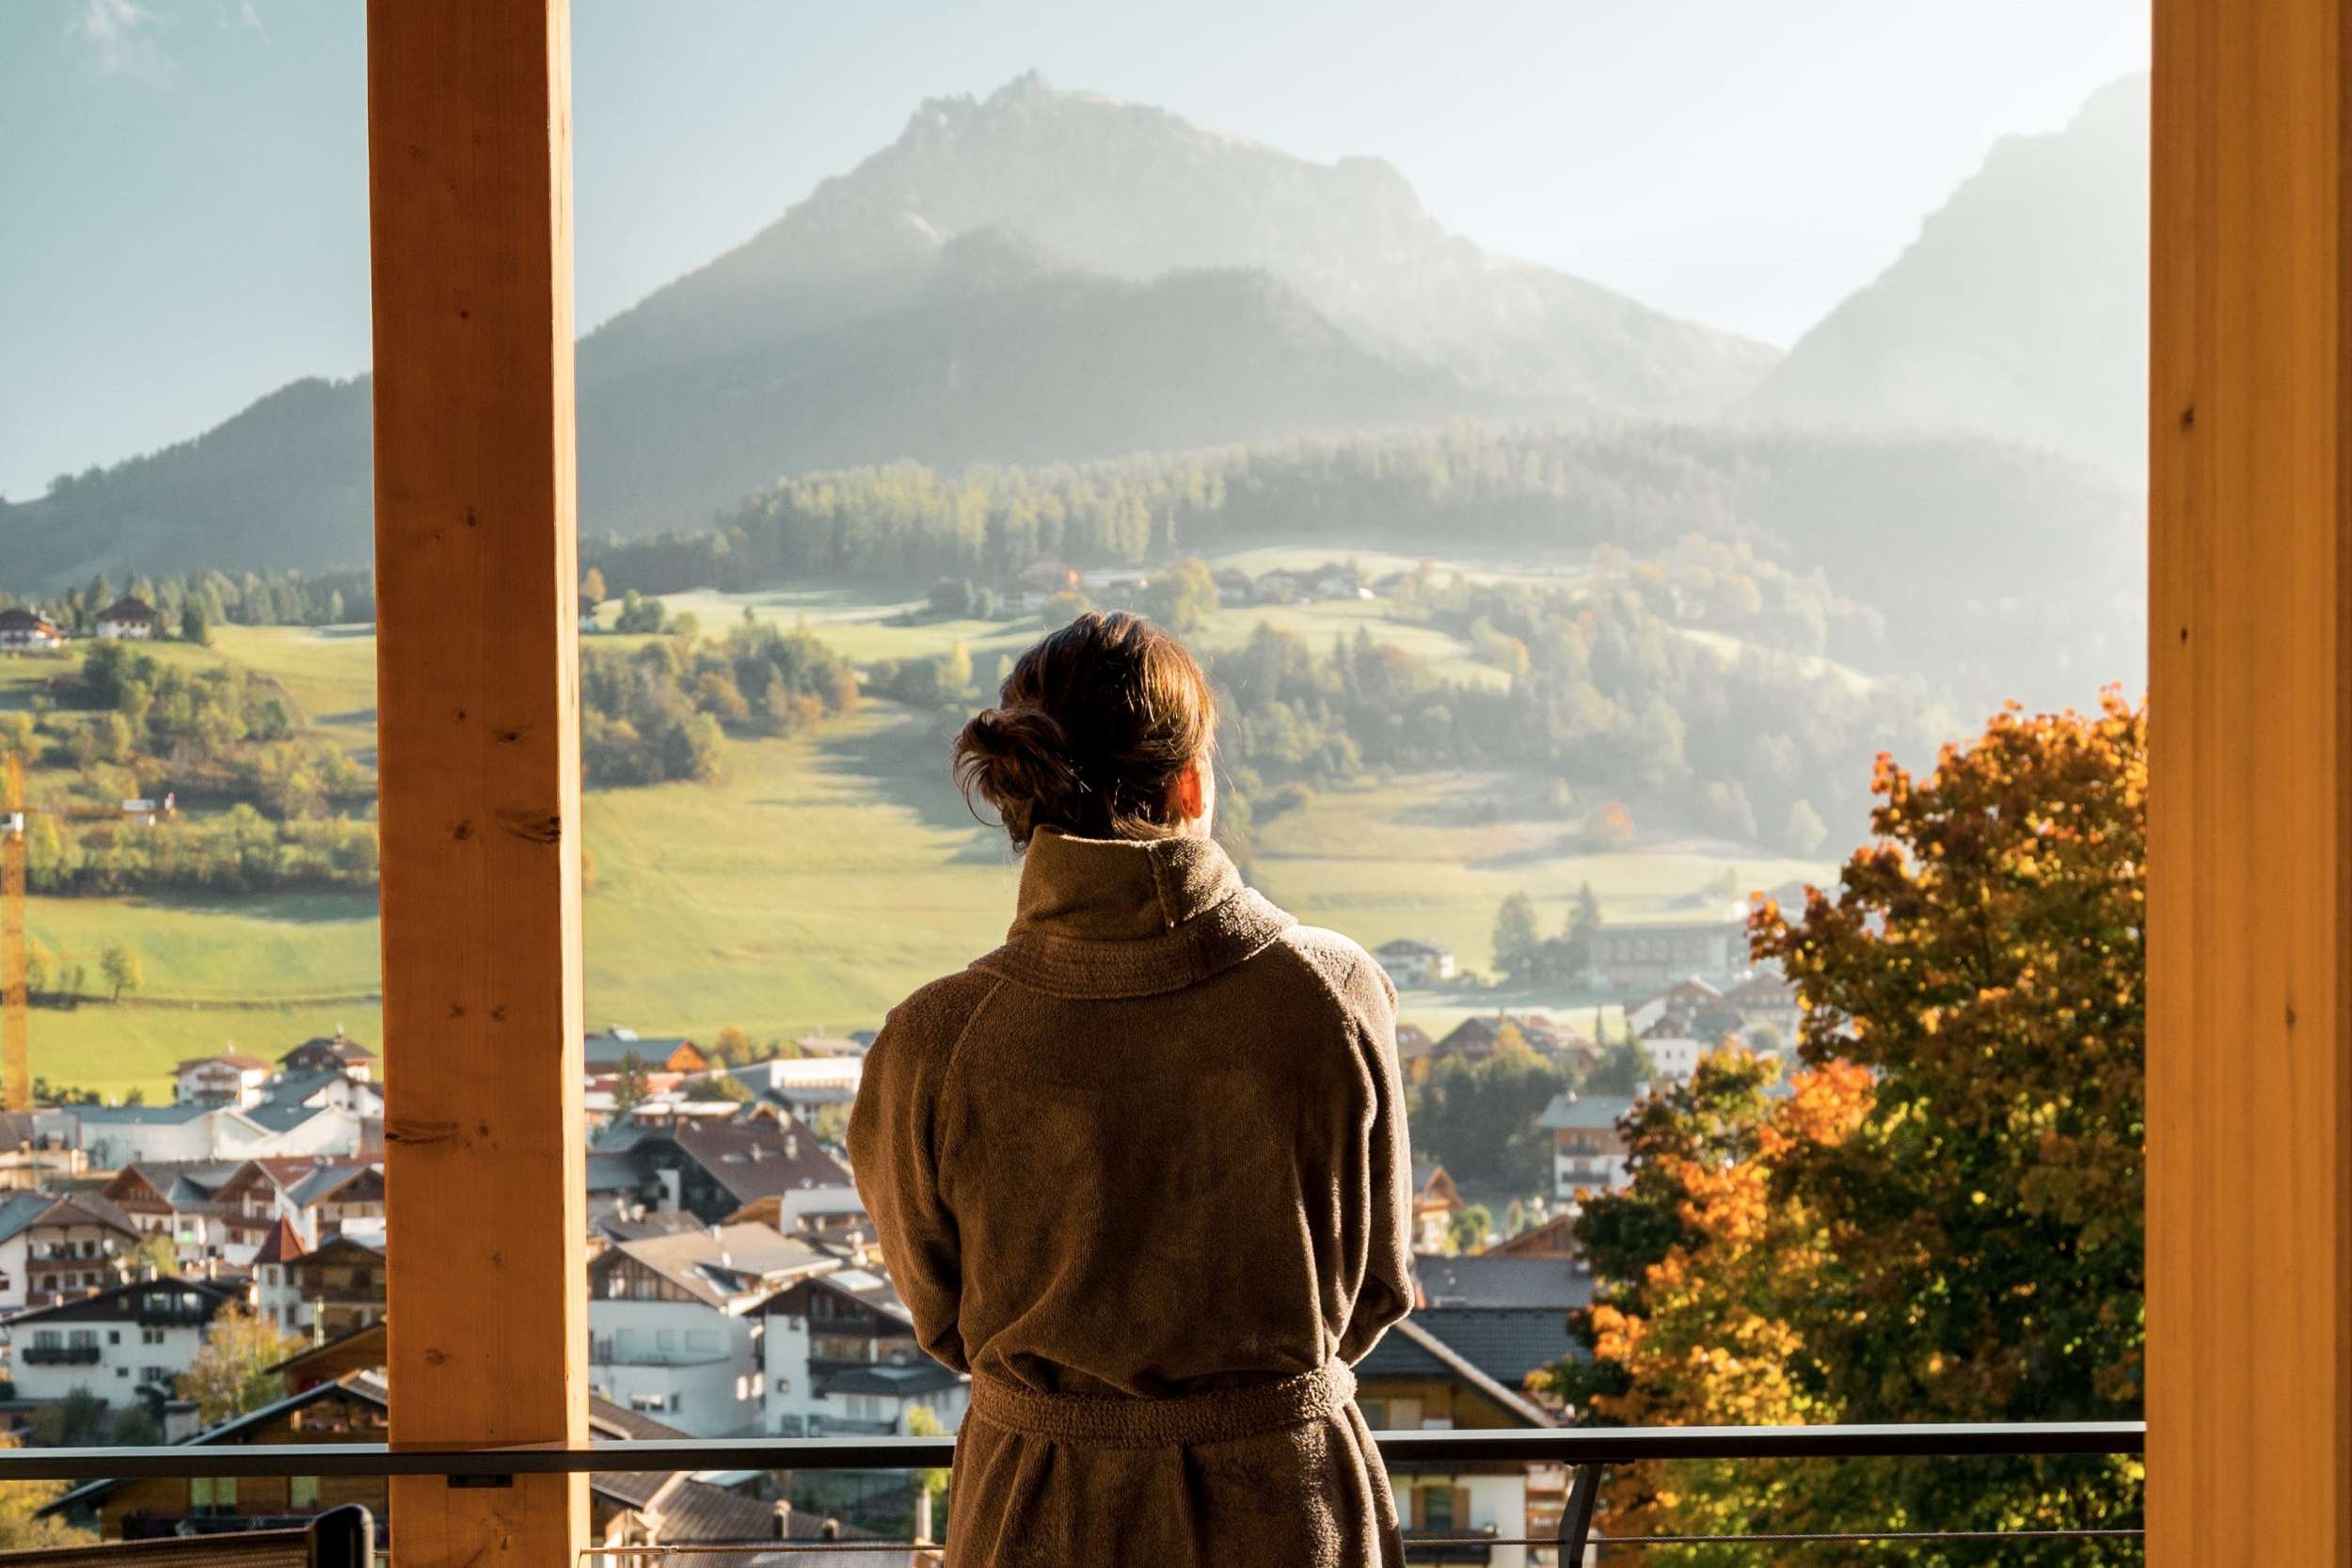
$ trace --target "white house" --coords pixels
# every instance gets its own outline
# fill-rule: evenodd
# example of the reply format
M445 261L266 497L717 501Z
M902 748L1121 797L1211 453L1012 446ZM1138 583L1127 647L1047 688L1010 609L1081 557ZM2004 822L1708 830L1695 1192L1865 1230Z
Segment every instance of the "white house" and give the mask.
M1375 955L1394 982L1401 986L1422 986L1454 979L1458 972L1454 952L1436 943L1413 938L1399 938L1383 944Z
M101 640L150 640L157 634L158 617L153 608L136 596L125 595L99 613L96 629Z
M68 640L67 635L57 624L40 611L24 607L13 607L0 610L0 651L40 651L63 646Z
M699 1436L733 1435L762 1431L764 1386L759 1343L762 1304L793 1280L835 1268L837 1259L762 1224L734 1224L621 1241L589 1263L590 1383L592 1393Z
M170 1398L177 1375L188 1369L213 1319L226 1307L244 1298L241 1285L169 1277L123 1285L57 1305L18 1314L0 1323L8 1341L17 1399L42 1402L59 1401L83 1388L110 1405L126 1405L151 1388Z
M790 1284L761 1306L767 1432L783 1435L905 1434L912 1408L928 1408L945 1432L955 1432L969 1402L969 1380L934 1361L919 1348L910 1313L885 1275L873 1262L856 1262Z
M128 1214L97 1193L60 1196L24 1191L0 1201L0 1312L44 1307L118 1283L141 1237Z
M112 1170L135 1163L198 1163L286 1155L349 1155L358 1151L362 1136L361 1117L338 1107L240 1110L233 1107L178 1102L167 1106L85 1106L73 1108L77 1146L86 1151L92 1165Z
M239 1053L226 1052L210 1056L181 1061L175 1069L175 1103L246 1108L259 1102L271 1074L270 1065L262 1059Z

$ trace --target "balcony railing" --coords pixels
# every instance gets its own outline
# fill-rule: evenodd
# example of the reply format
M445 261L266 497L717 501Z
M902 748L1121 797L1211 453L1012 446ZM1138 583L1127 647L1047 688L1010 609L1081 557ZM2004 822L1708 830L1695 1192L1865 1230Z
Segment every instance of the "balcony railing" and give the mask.
M28 1365L91 1365L101 1360L101 1347L94 1343L82 1344L45 1345L38 1344L24 1347L19 1353L22 1360Z
M1417 1558L1461 1549L1474 1562L1480 1549L1511 1546L1554 1549L1570 1568L1584 1561L1587 1546L1608 1557L1651 1547L1730 1543L1789 1544L1795 1537L1687 1536L1593 1537L1591 1525L1600 1475L1609 1466L1647 1461L1912 1459L1925 1462L1979 1458L2142 1454L2146 1441L2143 1422L1383 1432L1374 1437L1389 1465L1449 1467L1499 1463L1567 1465L1575 1474L1556 1532L1543 1537L1410 1531ZM915 1470L952 1466L953 1438L889 1436L862 1438L694 1438L483 1449L389 1449L380 1444L258 1445L0 1449L0 1481L153 1478L444 1476L470 1485L495 1485L518 1474L702 1471ZM1979 1529L1887 1528L1858 1519L1851 1529L1811 1532L1802 1540L1827 1544L2048 1543L2058 1539L2138 1541L2138 1528ZM707 1552L790 1554L811 1544L765 1541L592 1549L584 1555L618 1560ZM826 1550L908 1551L915 1542L825 1542Z

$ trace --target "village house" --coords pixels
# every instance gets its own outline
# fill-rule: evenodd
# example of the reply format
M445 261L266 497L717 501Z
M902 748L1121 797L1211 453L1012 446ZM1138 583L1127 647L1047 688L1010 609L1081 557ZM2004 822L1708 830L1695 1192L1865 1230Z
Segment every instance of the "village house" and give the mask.
M1571 1092L1555 1095L1538 1118L1537 1128L1553 1133L1554 1197L1572 1200L1580 1189L1620 1190L1629 1184L1628 1145L1617 1122L1631 1110L1634 1101L1629 1097L1606 1096L1581 1097Z
M40 611L24 606L0 610L0 652L33 652L63 647L69 637L58 624Z
M1699 1027L1692 1020L1669 1015L1656 1022L1641 1036L1640 1044L1650 1062L1654 1081L1664 1084L1687 1083L1695 1073L1701 1058L1723 1042L1721 1032L1704 1038L1694 1031Z
M268 1227L249 1260L255 1311L289 1336L310 1327L310 1315L294 1266L310 1249L291 1220L281 1213ZM337 1338L339 1341L380 1327L381 1318Z
M837 1259L765 1225L728 1225L616 1242L588 1264L589 1373L594 1391L632 1411L656 1416L696 1436L720 1436L756 1432L763 1426L764 1374L758 1355L762 1304L794 1280L835 1268Z
M1398 987L1423 986L1453 980L1458 973L1454 953L1439 944L1417 939L1401 937L1388 942L1375 950L1375 956Z
M338 1070L357 1082L373 1082L378 1058L374 1052L346 1037L339 1026L332 1036L315 1037L291 1049L278 1060L280 1078L293 1079Z
M1453 1218L1465 1205L1450 1176L1439 1164L1417 1163L1411 1173L1414 1243L1417 1249L1435 1251L1445 1243Z
M178 1104L244 1109L259 1102L271 1072L270 1064L259 1058L235 1052L224 1052L214 1055L182 1061L175 1069L174 1102Z
M137 1162L193 1163L293 1155L352 1155L361 1148L366 1132L361 1118L336 1106L241 1110L232 1106L177 1103L167 1105L81 1106L71 1108L77 1143L96 1168L114 1169Z
M1643 995L1687 976L1726 978L1746 973L1750 964L1747 927L1749 910L1745 902L1732 901L1705 915L1656 921L1609 921L1590 931L1587 982L1595 990L1629 997Z
M382 1242L345 1233L328 1237L308 1251L284 1261L285 1276L296 1306L296 1329L310 1332L315 1339L331 1339L380 1322L386 1314L387 1280Z
M62 1196L30 1192L14 1194L0 1201L0 1312L49 1306L119 1283L141 1238L128 1215L99 1194L86 1192Z
M100 1188L101 1196L119 1206L143 1237L165 1237L172 1243L182 1273L206 1275L221 1267L241 1268L248 1263L267 1230L264 1222L246 1216L219 1194L245 1167L246 1162L137 1163L123 1166Z
M1743 1030L1769 1028L1787 1045L1793 1046L1801 1035L1803 1013L1794 989L1777 968L1760 968L1724 992L1724 1002L1738 1017Z
M929 1409L946 1432L956 1431L969 1400L969 1381L923 1354L905 1304L874 1260L861 1255L833 1271L794 1282L770 1298L760 1308L767 1406L765 1431L786 1436L904 1434L911 1408Z
M380 1162L361 1159L279 1156L247 1161L217 1190L216 1199L248 1222L264 1227L284 1217L308 1248L352 1230L373 1239L382 1231L385 1197L384 1174Z
M691 1039L680 1037L643 1037L635 1031L614 1023L603 1031L585 1036L583 1045L583 1068L590 1088L612 1088L632 1063L644 1073L645 1089L658 1092L675 1088L685 1076L707 1071L711 1064Z
M846 1109L853 1101L863 1074L863 1055L839 1054L819 1056L776 1057L738 1067L716 1069L711 1073L684 1081L680 1090L690 1095L709 1080L723 1077L740 1086L755 1101L804 1118L823 1109Z
M96 635L103 640L149 640L157 635L158 618L154 608L136 596L125 595L99 612L96 624Z
M56 1107L40 1107L26 1111L0 1113L0 1192L49 1189L83 1176L90 1168L87 1153L79 1148L73 1114Z
M1686 976L1624 1009L1626 1027L1639 1036L1664 1020L1689 1018L1702 1009L1722 1006L1725 997L1724 990L1697 976Z
M789 1115L756 1105L722 1117L672 1117L651 1125L628 1119L605 1130L592 1146L587 1167L592 1209L681 1210L715 1225L762 1198L777 1199L776 1225L789 1230L805 1212L836 1212L859 1206L849 1172L827 1151L808 1126Z
M18 1400L59 1402L78 1388L115 1407L141 1399L170 1397L176 1377L191 1363L214 1318L224 1308L244 1299L243 1284L167 1276L118 1286L95 1293L16 1314L0 1322Z
M1572 1207L1550 1215L1489 1247L1484 1256L1541 1257L1578 1260L1581 1256L1575 1235L1575 1227L1581 1215Z

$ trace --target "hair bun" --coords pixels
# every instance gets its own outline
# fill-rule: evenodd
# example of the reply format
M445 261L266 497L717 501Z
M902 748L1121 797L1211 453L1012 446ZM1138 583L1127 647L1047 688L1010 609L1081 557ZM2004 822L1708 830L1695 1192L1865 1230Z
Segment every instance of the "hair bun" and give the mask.
M1069 815L1068 802L1087 787L1073 760L1069 736L1061 724L1040 707L1007 705L983 710L967 722L956 745L956 781L968 796L976 793L991 804L1016 843L1025 843L1039 823L1060 820Z

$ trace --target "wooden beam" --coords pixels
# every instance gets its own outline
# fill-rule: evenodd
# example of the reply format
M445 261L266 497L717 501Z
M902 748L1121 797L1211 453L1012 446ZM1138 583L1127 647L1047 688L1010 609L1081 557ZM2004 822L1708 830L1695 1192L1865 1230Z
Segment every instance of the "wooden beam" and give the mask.
M2152 747L2149 960L2149 1561L2156 1568L2249 1563L2352 1568L2352 591L2346 475L2352 472L2352 354L2347 351L2348 0L2157 0L2155 34L2151 525Z
M374 422L391 1422L394 1446L583 1443L586 1433L577 692L576 546L567 0L370 0L368 51L374 351ZM456 1489L434 1478L393 1482L391 1537L402 1568L492 1563L570 1568L586 1537L585 1477L516 1475L511 1489Z

